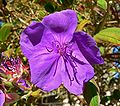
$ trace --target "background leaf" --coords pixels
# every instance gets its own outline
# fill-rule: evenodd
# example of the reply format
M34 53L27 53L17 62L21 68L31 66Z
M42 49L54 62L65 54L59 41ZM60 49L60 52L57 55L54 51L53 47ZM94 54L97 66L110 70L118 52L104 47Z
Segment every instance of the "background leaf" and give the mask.
M97 0L97 5L101 8L105 10L107 9L107 4L106 0Z
M14 52L15 51L11 48L12 49L9 49L3 52L3 55L10 58Z
M53 13L55 10L53 4L50 2L48 2L45 6L45 10L48 12Z
M79 25L78 23L77 30L78 31L79 31L83 29L86 24L90 23L90 21L85 19L81 21Z
M93 81L89 82L85 85L84 96L85 99L89 106L99 106L100 102L100 99L98 91L98 86L97 88L96 84L93 84L96 82L91 82Z
M7 23L3 25L0 30L0 41L4 41L7 40L8 37L11 29L12 28L12 24L8 23Z
M101 31L94 36L94 39L97 41L95 42L102 43L111 43L113 45L120 45L120 28L109 28L105 29Z

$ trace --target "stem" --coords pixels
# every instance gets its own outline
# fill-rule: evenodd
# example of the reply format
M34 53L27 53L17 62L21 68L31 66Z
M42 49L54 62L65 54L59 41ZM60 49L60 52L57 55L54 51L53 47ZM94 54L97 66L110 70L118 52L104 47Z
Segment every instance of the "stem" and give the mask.
M96 27L96 20L95 16L94 5L92 4L92 0L89 0L90 4L89 6L90 6L91 11L93 19L93 23Z
M109 54L106 54L101 57L108 58L113 58L113 55L115 57L116 56L120 56L120 53L113 53Z
M101 31L104 26L107 18L107 17L109 14L110 7L109 2L109 0L105 0L107 1L107 11L106 11L104 16L102 20L98 26L96 28L94 35L100 31L100 29Z
M0 9L3 16L3 18L6 22L7 20L6 19L5 12L3 8Z
M72 105L72 102L69 91L68 93L68 97L70 105Z
M120 22L118 13L117 9L115 5L115 3L118 3L113 0L114 4L114 8L115 8L114 12L113 12L115 16L116 21L117 19L118 25L119 27ZM113 8L112 7L112 9L113 9Z

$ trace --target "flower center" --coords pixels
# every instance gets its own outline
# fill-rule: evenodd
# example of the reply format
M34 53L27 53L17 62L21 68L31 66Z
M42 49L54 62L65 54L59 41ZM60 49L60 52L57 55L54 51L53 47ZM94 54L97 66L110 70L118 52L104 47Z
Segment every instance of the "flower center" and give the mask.
M57 41L53 42L52 42L52 47L50 48L46 47L46 48L48 52L54 52L59 54L59 55L63 57L65 65L65 69L70 81L70 85L72 85L72 83L74 80L79 84L80 84L78 79L77 78L76 74L77 76L77 70L78 66L77 63L84 64L86 64L76 58L76 55L73 55L73 47L74 43L69 42L71 43L65 43L61 44L61 43ZM71 64L69 65L71 66L73 70L73 74L72 76L68 68L67 64Z
M62 57L66 52L66 48L68 47L64 44L62 45L56 45L56 49L57 53L59 53Z
M65 43L61 44L57 41L53 42L52 43L52 50L51 48L47 48L48 52L53 52L54 50L55 53L59 53L61 57L62 56L66 54L66 49L67 51L68 44Z

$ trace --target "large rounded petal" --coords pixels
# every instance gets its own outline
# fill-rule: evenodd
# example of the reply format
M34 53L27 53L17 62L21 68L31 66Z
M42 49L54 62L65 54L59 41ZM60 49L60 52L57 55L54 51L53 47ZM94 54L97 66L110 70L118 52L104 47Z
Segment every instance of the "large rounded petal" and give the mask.
M55 40L53 36L52 36L53 34L46 28L45 27L42 23L38 22L33 22L22 32L20 40L20 45L23 53L28 59L32 57L32 56L36 54L36 55L40 53L48 53L48 50L46 49L52 49L52 42Z
M33 22L30 24L31 25L27 27L22 33L20 37L20 44L22 51L25 56L29 58L31 55L32 57L32 55L34 51L34 46L38 44L41 40L43 34L44 28L44 27L41 23L37 22Z
M66 89L70 92L76 95L80 95L83 91L84 85L84 83L91 79L94 75L94 73L93 69L89 64L85 64L83 65L76 62L77 67L75 70L73 66L72 67L70 61L66 61L65 64L65 70L63 74L62 72L62 77L63 83Z
M5 101L5 95L2 91L1 89L0 91L0 106L4 106L3 105Z
M71 49L74 51L70 54L72 55L66 55L66 59L64 59L64 66L65 68L63 74L62 72L62 77L63 83L66 88L67 90L68 88L68 91L76 95L78 95L82 93L83 91L84 83L91 79L94 75L94 70L93 68L85 58L79 50L76 43L74 43L71 47Z
M104 61L103 60L100 54L99 48L97 47L96 43L92 37L86 33L82 31L80 32L78 32L74 33L74 39L76 42L79 48L79 49L88 61L90 64L103 64Z
M61 40L67 41L66 42L71 40L73 36L73 34L76 28L77 24L77 16L75 12L75 11L68 9L69 10L64 10L60 12L56 12L45 17L43 19L42 23L49 29L54 33L56 34L53 36L57 36L59 38L59 42Z
M59 57L60 59L59 55L50 53L50 54L37 55L37 56L30 59L29 59L31 74L31 82L37 86L38 87L46 91L50 91L55 89L59 87L62 82L61 77L60 64L59 60L60 62Z

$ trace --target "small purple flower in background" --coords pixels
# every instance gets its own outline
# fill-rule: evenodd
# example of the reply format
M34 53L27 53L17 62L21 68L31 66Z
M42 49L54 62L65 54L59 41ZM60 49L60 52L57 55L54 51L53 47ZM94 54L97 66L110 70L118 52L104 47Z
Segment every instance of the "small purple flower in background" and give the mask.
M30 86L25 79L21 78L18 82L18 84L20 88L22 91L27 90L31 87Z
M11 59L6 59L1 63L0 68L0 80L2 80L4 82L13 82L17 84L21 90L26 90L30 89L29 83L26 82L29 82L29 78L30 80L29 76L25 76L27 77L24 76L25 78L23 78L22 74L23 76L23 72L25 74L29 74L28 67L23 65L22 60L21 62L20 58L9 58Z
M102 64L103 60L100 55L99 49L97 48L96 43L91 36L86 33L82 31L78 32L74 32L77 26L77 16L75 12L75 11L68 9L69 10L64 10L60 12L56 12L47 16L43 18L42 22L33 22L22 32L20 42L21 48L23 52L23 53L28 59L30 65L31 79L32 83L36 85L38 87L45 91L50 91L58 88L62 83L68 91L74 94L78 95L82 93L83 89L84 83L91 79L94 75L94 70L92 66L90 65L95 64Z
M5 101L5 95L2 91L1 89L0 91L0 106L4 106L3 105Z
M20 80L18 79L20 79L22 75L24 70L25 70L25 68L22 63L20 59L21 58L14 59L16 58L9 58L11 59L7 59L2 62L0 66L0 72L8 77L9 78L6 78L0 77L3 81L15 81L16 82Z

